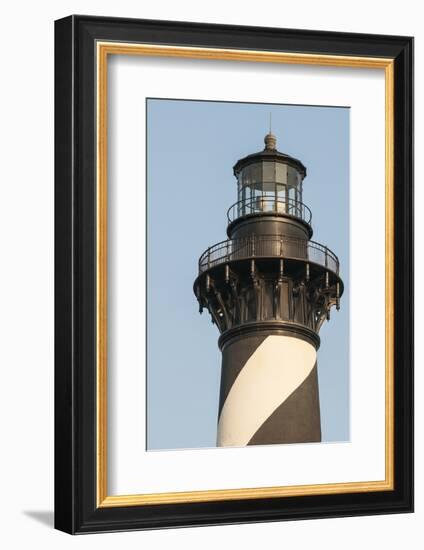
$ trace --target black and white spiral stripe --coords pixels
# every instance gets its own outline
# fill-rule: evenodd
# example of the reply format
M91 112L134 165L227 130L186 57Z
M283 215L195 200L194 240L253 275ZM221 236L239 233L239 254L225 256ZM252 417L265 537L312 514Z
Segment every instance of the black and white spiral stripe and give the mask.
M313 345L301 339L277 334L255 335L230 342L223 351L223 357L217 442L217 446L238 446L320 441L321 437L316 358L316 351Z

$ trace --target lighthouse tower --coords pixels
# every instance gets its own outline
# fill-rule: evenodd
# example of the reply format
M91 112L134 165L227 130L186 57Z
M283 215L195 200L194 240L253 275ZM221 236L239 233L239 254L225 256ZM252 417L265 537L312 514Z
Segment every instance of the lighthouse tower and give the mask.
M220 333L218 344L222 352L222 363L217 442L217 446L239 446L321 441L321 434L317 368L317 350L320 344L319 331L324 320L329 320L331 307L335 304L338 310L343 288L337 256L325 246L312 240L311 211L303 202L303 183L307 170L300 161L277 150L276 137L270 133L265 136L265 149L238 160L233 169L237 181L238 201L228 209L227 239L208 248L199 259L199 272L193 286L201 311L207 308Z

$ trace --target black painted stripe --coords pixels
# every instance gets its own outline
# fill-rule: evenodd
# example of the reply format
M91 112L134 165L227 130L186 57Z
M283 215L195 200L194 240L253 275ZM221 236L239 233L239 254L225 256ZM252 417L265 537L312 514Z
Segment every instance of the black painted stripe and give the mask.
M248 445L259 445L293 443L321 442L320 413L317 368L317 363L311 372L298 388L275 410L261 426L249 441Z

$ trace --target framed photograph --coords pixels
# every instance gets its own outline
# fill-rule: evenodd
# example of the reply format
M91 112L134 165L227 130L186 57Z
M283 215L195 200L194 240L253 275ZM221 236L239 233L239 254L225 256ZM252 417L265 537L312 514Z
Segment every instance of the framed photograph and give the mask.
M413 209L412 107L413 38L81 16L70 16L55 23L55 400L55 526L71 534L125 530L406 512L413 511Z

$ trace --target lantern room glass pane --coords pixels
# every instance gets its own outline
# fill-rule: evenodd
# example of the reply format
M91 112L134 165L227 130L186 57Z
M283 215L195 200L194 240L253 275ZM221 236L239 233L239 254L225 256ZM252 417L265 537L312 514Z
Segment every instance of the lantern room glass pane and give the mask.
M271 194L275 194L275 185L276 185L274 181L270 182L264 182L262 186L262 187L264 194L268 195Z
M239 172L237 179L238 200L239 202L242 198L242 177L240 173Z
M251 176L251 183L255 185L260 184L262 180L262 176L261 163L256 163L251 165L250 164Z
M276 163L276 182L279 183L287 183L287 165L280 163Z
M246 186L251 184L251 168L252 167L248 166L244 168L241 173L242 183L243 186Z
M286 186L281 184L277 184L276 187L276 210L279 212L286 212Z
M287 169L288 173L288 177L287 179L288 185L293 186L297 186L299 182L299 174L297 170L292 167L288 166Z
M270 162L267 161L263 162L263 181L264 183L268 183L275 182L276 178L275 171L275 167L276 163L274 162Z
M261 196L263 192L262 183L260 182L257 183L251 186L252 194L252 196L257 197Z
M261 179L260 169L257 164L252 164L254 165L249 165L244 168L241 173L242 181L243 186L249 186L257 184Z

